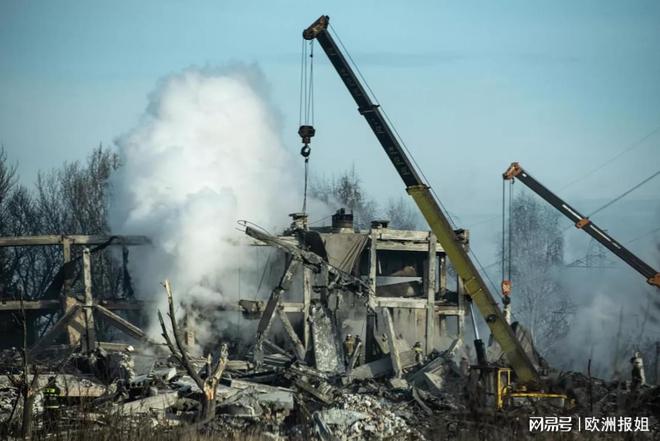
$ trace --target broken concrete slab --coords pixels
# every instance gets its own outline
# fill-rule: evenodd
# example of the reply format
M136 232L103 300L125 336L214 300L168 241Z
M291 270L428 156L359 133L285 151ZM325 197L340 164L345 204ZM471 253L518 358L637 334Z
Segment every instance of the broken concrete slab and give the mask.
M179 397L178 392L174 391L172 392L166 392L153 396L129 402L124 403L118 406L118 410L122 413L129 414L149 413L153 411L162 412L176 403Z
M60 389L60 396L72 398L84 398L82 397L94 398L98 397L106 393L107 387L97 381L94 377L80 376L76 376L68 374L52 374L44 373L39 376L37 385L39 389L44 388L48 382L48 378L54 376L56 380L56 384ZM7 376L0 376L0 389L9 388L13 387ZM32 381L33 375L28 375L28 382Z
M343 358L337 341L338 334L333 322L328 314L321 305L316 305L312 307L311 318L311 323L313 347L314 356L316 367L319 371L340 373L344 372Z
M145 387L158 382L163 383L167 383L177 375L177 370L173 367L169 368L161 368L152 370L149 374L138 375L130 381L129 386L133 388Z
M425 372L423 375L425 382L428 391L435 395L441 395L443 392L444 383L443 379L439 376L429 372Z
M395 377L388 380L388 384L395 390L405 390L409 388L409 384L408 383L405 379Z
M394 372L393 370L391 358L389 356L358 366L351 371L350 378L355 380L374 379L390 375ZM399 354L402 368L405 369L412 367L416 364L414 351L407 351Z
M255 396L248 391L243 390L220 402L218 405L222 412L236 417L247 418L255 418L263 415L263 409Z
M284 390L273 390L265 392L259 392L256 387L249 387L241 389L223 386L221 386L218 392L218 405L223 413L242 418L256 418L264 416L277 420L281 420L287 416L294 407L294 395L292 391Z
M341 439L346 439L345 434L359 421L370 420L370 415L364 412L335 408L331 408L315 412L314 417L314 421L321 427L317 427L317 431L326 435L324 439L337 439L337 434L344 434Z
M263 404L267 404L274 408L279 409L292 410L294 407L294 397L292 392L289 392L280 390L280 391L261 393L256 396L259 402Z
M236 371L245 372L253 368L253 364L246 360L228 360L225 369L227 371Z
M309 382L301 378L294 379L295 386L304 391L308 393L320 401L326 404L332 404L333 400L334 390L329 384L322 382L316 386Z
M315 430L317 434L322 441L339 441L332 430L325 421L321 413L317 411L312 414L312 420L314 423Z
M236 379L232 379L229 383L229 387L235 389L242 390L250 388L260 393L270 393L285 392L290 393L294 391L292 389L276 386L272 386L264 384L247 381Z
M448 361L444 357L440 356L428 362L423 366L419 369L413 373L407 376L408 381L412 384L418 386L424 384L425 380L424 373L443 374L445 367L445 365Z

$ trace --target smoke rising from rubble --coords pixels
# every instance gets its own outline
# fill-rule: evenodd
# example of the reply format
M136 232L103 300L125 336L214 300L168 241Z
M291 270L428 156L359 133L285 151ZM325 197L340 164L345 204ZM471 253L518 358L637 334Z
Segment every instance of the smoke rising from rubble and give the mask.
M610 380L618 368L623 378L630 379L631 367L629 361L634 351L642 350L647 368L651 372L655 354L655 343L660 337L660 304L657 289L647 284L641 275L604 248L601 248L607 261L603 263L603 269L597 266L589 268L562 266L551 274L575 306L574 313L569 316L568 333L550 350L537 342L537 349L553 367L565 370L573 370L586 373L588 359L592 359L592 375ZM657 202L634 201L620 202L620 210L602 213L596 221L633 252L654 268L660 268L660 249L657 245L659 233L642 235L655 225L660 224L660 212ZM564 265L585 257L593 240L582 232L571 229L565 235ZM475 247L482 245L490 238L496 248L500 244L491 238L501 238L496 226L487 230L478 228L472 238ZM512 298L512 311L516 320L520 302L516 288L518 282L514 279ZM498 268L490 271L491 279L496 280L500 276ZM479 317L482 333L488 332L485 322ZM588 205L588 201L577 201L579 206ZM562 228L571 226L567 221L563 221ZM466 337L465 341L470 345L473 337ZM620 335L618 329L620 316L622 316ZM471 325L466 327L467 334L471 334ZM599 201L591 203L595 206L601 205Z
M618 375L629 379L631 367L629 361L635 351L641 351L646 363L652 368L654 357L655 344L660 334L660 309L657 303L657 289L644 283L642 276L609 252L606 257L612 262L613 268L565 268L561 271L562 285L570 294L577 306L571 320L569 333L561 344L562 350L558 357L549 361L557 367L585 372L588 360L592 359L592 374L603 378L612 378ZM627 246L655 268L660 267L660 256L652 251L655 241L653 237L649 237L646 242L638 241Z
M148 247L136 247L131 250L132 277L140 296L157 304L164 312L165 296L161 283L166 277L171 280L176 300L182 303L202 305L206 313L226 302L237 303L240 288L244 297L253 298L256 291L251 285L250 267L264 268L254 264L255 251L247 249L245 235L237 230L237 220L246 219L268 228L287 223L287 213L298 210L301 203L299 161L285 149L280 134L277 114L270 105L263 75L257 67L240 65L220 70L190 69L162 80L149 99L149 104L139 124L117 141L122 164L112 183L113 192L111 206L113 232L148 235L154 244Z

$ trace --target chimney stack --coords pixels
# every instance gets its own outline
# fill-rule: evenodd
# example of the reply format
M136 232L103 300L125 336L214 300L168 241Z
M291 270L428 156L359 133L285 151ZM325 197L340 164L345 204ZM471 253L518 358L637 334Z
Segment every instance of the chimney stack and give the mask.
M342 208L332 215L332 228L337 232L347 232L344 230L349 230L348 232L354 232L353 225L353 213L346 213L346 209Z

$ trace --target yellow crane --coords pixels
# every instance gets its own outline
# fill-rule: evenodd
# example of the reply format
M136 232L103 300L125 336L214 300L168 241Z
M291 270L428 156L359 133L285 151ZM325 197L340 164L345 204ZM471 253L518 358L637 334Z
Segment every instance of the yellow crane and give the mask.
M328 28L329 16L322 16L302 32L305 40L316 40L327 56L358 106L358 111L366 120L406 186L406 191L413 199L446 253L458 275L463 281L465 293L484 318L494 338L500 346L516 376L516 390L526 396L560 398L564 396L545 393L543 382L534 364L516 337L511 327L507 322L496 301L440 206L430 187L422 178L391 128L378 105L373 102L334 40ZM502 407L505 395L512 396L516 395L507 368L496 369L493 376L497 397L498 407Z

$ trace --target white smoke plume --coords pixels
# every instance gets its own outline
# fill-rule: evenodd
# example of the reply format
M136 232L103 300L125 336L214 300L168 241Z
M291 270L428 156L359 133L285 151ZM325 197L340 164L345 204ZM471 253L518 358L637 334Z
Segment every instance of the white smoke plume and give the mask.
M268 102L264 78L255 66L237 66L216 71L191 69L164 79L150 98L148 107L140 123L117 141L122 165L113 180L111 209L113 230L122 234L142 234L151 237L154 246L134 248L131 255L132 275L139 296L155 302L162 311L165 300L161 283L165 278L171 279L178 302L203 304L212 308L227 301L237 302L238 271L250 267L250 251L246 251L244 234L237 230L237 219L247 219L268 228L288 223L287 214L299 210L301 203L301 161L284 147L279 131L277 114Z

